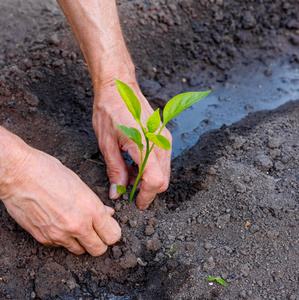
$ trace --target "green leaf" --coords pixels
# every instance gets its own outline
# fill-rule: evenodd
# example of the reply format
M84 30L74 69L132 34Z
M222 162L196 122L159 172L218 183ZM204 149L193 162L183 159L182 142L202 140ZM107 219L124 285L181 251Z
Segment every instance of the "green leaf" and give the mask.
M149 140L159 147L166 150L170 150L171 146L170 143L167 138L161 135L157 135L153 133L147 133L146 135Z
M142 143L142 138L141 134L136 128L132 127L129 128L125 126L121 125L115 124L122 132L124 134L128 137L134 142L136 143L140 150L141 151L142 151L144 146Z
M126 193L126 187L122 185L117 185L116 188L117 188L117 192L122 195L125 193Z
M224 286L228 286L228 283L227 283L219 276L215 278L217 282Z
M150 133L154 133L159 127L161 122L161 120L159 112L159 107L148 119L146 124L147 128Z
M211 276L210 276L206 278L206 280L210 281L214 281L217 279L215 277Z
M133 91L129 86L122 82L114 78L115 81L117 86L118 91L125 103L128 109L131 113L136 121L139 123L140 123L141 111L141 106L139 100L136 96Z
M177 95L169 101L167 103L164 109L163 114L163 125L165 126L167 122L168 122L173 118L175 117L184 110L193 104L207 96L211 91L205 91L203 92L191 92Z

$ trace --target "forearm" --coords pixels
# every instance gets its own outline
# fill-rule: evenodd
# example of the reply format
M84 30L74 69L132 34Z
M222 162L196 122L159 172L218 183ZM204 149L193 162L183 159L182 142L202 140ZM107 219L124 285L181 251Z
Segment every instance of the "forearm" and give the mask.
M5 200L4 193L6 196L13 186L18 181L17 176L20 169L24 164L29 154L29 147L19 138L15 135L6 130L0 126L0 199Z
M116 4L114 0L57 0L57 1L67 18L76 36L82 50L90 71L93 82L95 88L105 87L111 83L114 77L128 77L135 78L135 71L134 66L125 44L122 34L117 13Z

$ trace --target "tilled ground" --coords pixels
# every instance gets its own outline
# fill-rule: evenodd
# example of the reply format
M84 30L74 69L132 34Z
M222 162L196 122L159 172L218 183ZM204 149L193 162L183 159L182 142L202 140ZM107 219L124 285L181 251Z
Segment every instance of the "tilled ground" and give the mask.
M108 182L105 165L95 164L85 159L92 159L104 164L91 126L92 88L87 68L69 27L53 1L36 3L32 0L12 12L13 2L0 4L1 24L5 24L5 31L1 32L0 66L0 124L23 138L27 143L56 157L73 170L96 192L105 203L116 208L116 218L122 226L123 238L99 259L88 255L76 256L63 249L56 249L40 245L11 219L1 202L0 210L0 299L235 299L298 299L298 264L299 136L299 101L292 101L275 111L254 113L236 124L203 134L197 144L174 160L172 166L172 179L168 191L158 197L147 212L139 212L134 204L122 199L114 202L107 200ZM228 80L226 73L233 65L255 63L267 65L280 58L287 59L293 68L298 68L298 49L299 11L295 1L244 1L240 4L234 1L134 1L119 1L119 10L125 34L135 62L142 89L154 107L163 106L173 93L172 87L176 85L176 93L192 87L203 89L220 80ZM204 278L219 275L229 283L227 288L214 282L211 286ZM202 72L202 78L192 76L196 69ZM188 82L180 81L183 76Z

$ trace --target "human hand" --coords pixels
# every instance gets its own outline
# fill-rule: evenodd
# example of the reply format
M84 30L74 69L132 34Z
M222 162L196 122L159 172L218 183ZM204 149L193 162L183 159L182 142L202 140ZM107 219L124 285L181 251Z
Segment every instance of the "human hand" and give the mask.
M140 167L140 155L139 150L133 142L127 138L115 127L114 123L138 128L138 124L133 119L118 93L113 80L113 76L131 86L139 99L142 107L142 118L147 119L153 111L140 91L135 78L135 68L125 44L122 34L117 13L116 1L102 1L92 0L84 5L79 1L65 0L58 0L59 4L67 17L75 33L81 47L88 66L93 83L95 96L93 115L93 126L98 139L100 149L106 161L108 174L111 185L110 190L110 198L115 199L120 196L115 189L117 184L128 186L130 176L134 177L134 172L129 172L121 153L121 150L127 151ZM137 198L137 206L141 209L146 209L157 193L161 193L167 189L169 181L171 152L154 147L143 173L140 192ZM171 136L166 128L161 132L171 141Z
M57 247L61 246L78 255L87 252L94 256L98 256L104 253L108 246L120 240L121 230L115 219L111 217L114 213L113 209L104 205L100 200L80 179L76 174L61 164L57 159L25 145L25 151L22 151L22 158L15 164L13 168L8 168L7 176L5 184L0 185L0 198L4 203L9 214L40 243Z
M116 189L116 185L124 185L133 184L137 176L137 172L131 166L127 166L121 152L122 150L128 152L136 164L140 167L140 151L136 144L123 134L114 124L124 125L128 127L134 127L140 130L139 125L133 118L119 94L113 80L109 84L106 83L104 87L95 87L95 96L93 112L93 126L97 137L100 149L106 162L108 175L110 182L110 190L109 195L111 199L117 199L120 195ZM170 172L171 151L166 151L155 146L149 157L141 179L141 186L140 191L137 197L137 205L140 210L145 210L150 204L158 193L164 192L168 188ZM119 78L124 82L130 86L140 101L142 114L141 121L145 127L146 121L153 111L146 99L142 94L135 79L127 78ZM165 127L161 133L171 142L172 139L170 132Z

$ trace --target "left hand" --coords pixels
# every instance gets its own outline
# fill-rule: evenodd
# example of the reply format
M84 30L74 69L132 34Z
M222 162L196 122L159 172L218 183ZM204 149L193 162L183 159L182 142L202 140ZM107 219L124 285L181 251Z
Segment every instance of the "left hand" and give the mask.
M94 256L98 256L104 253L109 245L116 243L121 235L121 230L115 219L111 218L115 210L104 205L96 195L81 180L76 174L64 166L56 159L47 154L32 148L26 144L18 137L0 128L0 164L0 198L5 205L8 212L15 220L21 226L31 234L40 243L57 247L61 246L78 255L87 251Z
M128 168L121 153L122 150L128 152L136 164L140 167L140 151L135 143L123 134L114 124L124 125L128 127L134 127L141 131L139 124L135 121L118 92L115 82L111 80L111 84L106 84L105 87L95 88L95 95L93 113L93 125L98 141L100 149L107 165L107 172L110 183L110 188L109 197L116 200L120 195L116 189L116 185L122 185L126 186L134 182L137 176L136 172L132 172L132 168ZM141 178L141 187L137 199L137 205L140 210L145 210L150 204L158 193L164 192L168 188L169 182L170 172L171 150L167 151L155 146L149 157ZM129 78L117 78L131 87L141 103L141 120L145 127L147 118L154 112L148 102L141 92L135 79ZM170 133L165 127L161 134L165 136L172 143L172 138Z

